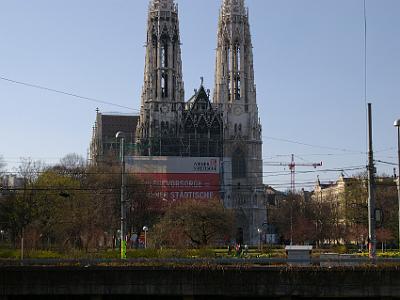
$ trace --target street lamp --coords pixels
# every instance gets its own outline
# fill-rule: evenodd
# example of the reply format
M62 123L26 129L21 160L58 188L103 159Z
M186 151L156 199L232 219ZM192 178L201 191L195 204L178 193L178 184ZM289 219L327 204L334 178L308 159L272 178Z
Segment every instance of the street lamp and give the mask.
M145 235L144 236L144 248L147 249L147 237L148 227L146 226L144 226L143 229Z
M398 194L399 212L399 249L400 247L400 119L398 119L394 122L394 126L397 127L398 143L398 173L397 182Z
M120 131L116 133L116 137L120 142L120 150L121 172L121 206L121 222L120 226L121 236L121 259L126 259L126 249L127 245L125 235L125 222L126 218L125 213L125 190L126 182L125 171L125 167L124 150L125 134L121 131Z
M259 250L262 251L262 237L261 232L262 234L262 229L258 228L257 231L259 235Z

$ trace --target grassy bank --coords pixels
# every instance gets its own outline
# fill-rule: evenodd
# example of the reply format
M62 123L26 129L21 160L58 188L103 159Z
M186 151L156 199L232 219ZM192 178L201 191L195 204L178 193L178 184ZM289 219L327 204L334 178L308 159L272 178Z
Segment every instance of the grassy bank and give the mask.
M248 249L239 255L233 250L229 253L227 249L151 249L129 249L127 252L127 258L131 259L138 258L158 259L169 258L232 258L236 257L249 258L282 258L286 257L285 250L281 247L279 248L272 248L260 250L255 248ZM68 251L46 250L24 250L24 259L117 259L121 256L119 250L111 250L86 251L72 250ZM18 249L0 248L0 259L21 259L21 251ZM322 253L351 253L363 256L368 256L367 252L360 253L351 251L341 251L344 249L313 249L313 256L317 257ZM389 251L385 252L377 251L377 256L391 258L400 257L400 251Z

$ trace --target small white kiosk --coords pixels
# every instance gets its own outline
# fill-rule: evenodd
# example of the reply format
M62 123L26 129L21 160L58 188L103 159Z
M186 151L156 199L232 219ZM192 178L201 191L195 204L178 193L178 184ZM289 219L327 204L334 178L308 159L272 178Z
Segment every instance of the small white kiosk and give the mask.
M311 256L313 247L312 246L304 245L292 245L290 246L286 246L285 248L288 260L288 264L293 265L310 265L311 263Z

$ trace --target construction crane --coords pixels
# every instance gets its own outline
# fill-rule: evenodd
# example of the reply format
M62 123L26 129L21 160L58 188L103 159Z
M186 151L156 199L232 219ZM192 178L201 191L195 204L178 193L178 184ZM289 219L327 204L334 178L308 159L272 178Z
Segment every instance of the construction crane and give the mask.
M322 161L318 163L296 163L294 159L294 154L292 154L291 157L291 162L266 162L263 164L270 166L284 166L289 167L289 169L291 173L291 192L294 193L295 191L295 174L296 166L313 167L316 169L317 167L321 167L322 165Z

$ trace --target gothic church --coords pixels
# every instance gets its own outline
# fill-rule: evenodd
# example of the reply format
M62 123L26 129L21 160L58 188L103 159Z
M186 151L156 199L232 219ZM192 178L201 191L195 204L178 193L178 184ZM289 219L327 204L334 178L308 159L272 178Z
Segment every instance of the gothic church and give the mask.
M140 115L136 133L139 156L181 156L230 158L231 163L232 177L229 192L222 195L225 207L235 210L237 227L236 241L243 243L257 244L259 237L258 229L266 223L266 211L262 167L262 148L261 127L256 99L256 90L254 79L252 45L248 15L243 0L223 0L219 18L215 73L215 85L212 97L210 91L205 89L202 82L199 88L189 100L185 101L182 71L178 8L174 0L151 0L149 7L144 78L141 101Z

